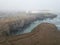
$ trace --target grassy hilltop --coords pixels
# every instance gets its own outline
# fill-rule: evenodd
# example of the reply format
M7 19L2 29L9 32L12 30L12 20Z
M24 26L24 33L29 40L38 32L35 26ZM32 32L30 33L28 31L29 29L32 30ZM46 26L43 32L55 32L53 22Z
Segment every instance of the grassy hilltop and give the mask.
M43 23L39 25L35 28L34 28L32 32L20 35L9 37L5 37L5 40L3 39L4 40L0 42L1 45L60 45L60 31L58 31L56 26L53 24L45 23Z

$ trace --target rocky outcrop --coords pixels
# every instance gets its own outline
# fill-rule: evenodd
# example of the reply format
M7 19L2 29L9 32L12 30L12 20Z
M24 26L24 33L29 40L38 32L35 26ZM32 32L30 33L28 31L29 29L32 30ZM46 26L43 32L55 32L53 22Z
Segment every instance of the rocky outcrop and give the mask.
M56 26L53 24L47 23L43 23L39 25L35 28L33 30L31 33L28 33L20 35L13 36L9 37L4 37L6 38L5 41L1 41L0 44L3 45L60 45L60 31L58 31Z

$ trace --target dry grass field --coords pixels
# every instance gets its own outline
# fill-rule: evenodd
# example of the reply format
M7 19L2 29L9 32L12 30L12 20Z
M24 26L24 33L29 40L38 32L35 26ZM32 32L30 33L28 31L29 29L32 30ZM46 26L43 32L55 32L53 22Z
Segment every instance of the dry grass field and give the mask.
M12 36L6 37L6 35L0 43L0 45L60 45L60 31L58 31L56 26L53 24L45 23L43 23L39 25L35 28L34 27L33 31L30 33L23 34L21 35ZM4 38L5 38L5 39L4 40Z

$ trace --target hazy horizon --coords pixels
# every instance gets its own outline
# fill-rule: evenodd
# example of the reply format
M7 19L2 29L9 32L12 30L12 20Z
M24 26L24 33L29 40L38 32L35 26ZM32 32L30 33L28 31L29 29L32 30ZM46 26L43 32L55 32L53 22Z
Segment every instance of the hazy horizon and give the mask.
M60 1L58 0L0 0L0 11L21 11L34 10L47 10L58 11L59 13L60 9L60 5L59 7Z

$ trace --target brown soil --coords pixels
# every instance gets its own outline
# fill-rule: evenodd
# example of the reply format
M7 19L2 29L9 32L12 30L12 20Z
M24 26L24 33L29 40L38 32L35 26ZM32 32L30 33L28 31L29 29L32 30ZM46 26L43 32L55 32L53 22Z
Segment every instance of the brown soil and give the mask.
M20 35L7 37L3 36L5 37L0 41L0 45L60 45L60 30L59 32L54 24L45 23L43 23L39 25L34 29L33 30L31 33L28 33Z

